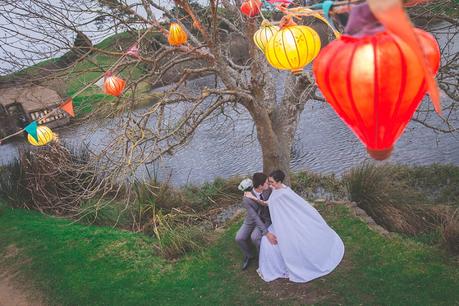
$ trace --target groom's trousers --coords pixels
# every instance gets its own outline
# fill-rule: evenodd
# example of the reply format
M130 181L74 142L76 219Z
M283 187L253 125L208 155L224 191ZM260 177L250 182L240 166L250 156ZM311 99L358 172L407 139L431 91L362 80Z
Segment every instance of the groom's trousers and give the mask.
M259 251L262 235L262 234L259 228L257 228L255 224L250 225L243 223L241 227L238 231L235 239L245 256L250 257L248 258L254 257L251 249L250 240L256 247L258 253Z

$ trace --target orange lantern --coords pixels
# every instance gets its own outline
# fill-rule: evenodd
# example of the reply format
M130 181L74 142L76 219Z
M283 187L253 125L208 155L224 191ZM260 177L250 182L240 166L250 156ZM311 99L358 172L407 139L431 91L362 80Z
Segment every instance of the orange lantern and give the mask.
M262 5L262 3L258 0L248 0L243 2L240 8L240 11L245 15L249 17L252 17L257 16L260 12Z
M384 160L391 155L394 143L398 140L419 104L427 91L427 86L422 65L412 48L397 36L383 30L360 38L344 35L324 48L316 59L313 68L317 84L325 97L335 111L365 145L370 156L378 160ZM438 71L440 59L440 51L437 43L433 36L419 29L415 29L416 35L421 44L430 69L434 74Z
M105 74L104 84L103 87L106 94L118 97L122 92L124 89L126 84L124 80L115 76L110 71Z
M175 19L172 19L169 30L168 39L169 44L172 46L179 46L185 44L187 41L187 35L185 31L183 29L180 24L177 23Z

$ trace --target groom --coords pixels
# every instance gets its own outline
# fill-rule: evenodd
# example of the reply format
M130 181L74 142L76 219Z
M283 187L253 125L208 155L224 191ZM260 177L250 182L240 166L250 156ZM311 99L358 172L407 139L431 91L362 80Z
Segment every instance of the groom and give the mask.
M259 251L262 236L266 235L269 241L273 244L277 244L277 240L274 234L268 231L268 228L271 223L271 221L268 207L260 204L251 199L244 197L243 200L243 205L247 210L247 214L241 227L238 231L235 239L245 256L243 261L242 270L244 270L248 267L250 260L254 258L249 240L249 238ZM268 177L262 173L254 173L252 178L253 184L252 194L260 200L267 201L272 191L268 185Z

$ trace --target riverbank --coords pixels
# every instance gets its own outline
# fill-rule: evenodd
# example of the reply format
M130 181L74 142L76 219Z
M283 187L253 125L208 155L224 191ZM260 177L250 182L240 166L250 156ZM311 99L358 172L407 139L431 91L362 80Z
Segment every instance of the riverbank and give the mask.
M154 180L133 182L111 187L111 192L91 183L103 180L101 174L87 165L88 157L83 151L71 153L58 147L50 147L49 150L23 156L20 163L0 169L0 198L8 199L11 207L32 209L47 214L66 218L82 224L108 226L144 233L157 238L160 243L155 246L165 258L177 258L191 251L202 250L214 239L205 232L224 226L240 209L241 192L236 188L243 176L226 179L219 178L199 186L188 185L178 188L166 183ZM353 201L371 217L373 221L387 230L411 237L419 241L445 249L454 254L459 254L459 247L459 167L452 165L409 166L405 165L364 163L341 176L319 174L308 171L291 173L291 187L309 201Z
M105 227L85 226L23 210L3 208L0 214L0 252L5 259L0 267L16 267L16 281L34 290L39 290L46 298L48 304L119 305L149 304L153 301L160 305L235 305L264 305L274 303L278 305L317 304L382 304L451 305L459 301L459 268L457 262L438 249L397 235L383 236L369 229L367 225L352 215L348 207L339 204L331 205L319 204L318 209L328 222L342 238L346 246L345 258L336 271L330 275L306 284L295 284L280 280L267 284L261 281L252 267L247 271L240 271L241 254L234 242L234 235L240 223L228 224L215 242L203 251L192 253L176 261L168 261L156 255L152 247L153 239L137 234ZM15 256L4 257L5 253L13 248L17 250Z

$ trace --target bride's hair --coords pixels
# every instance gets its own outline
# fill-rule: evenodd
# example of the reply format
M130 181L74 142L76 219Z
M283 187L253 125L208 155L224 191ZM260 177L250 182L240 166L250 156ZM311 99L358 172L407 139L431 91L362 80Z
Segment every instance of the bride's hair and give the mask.
M285 175L283 171L279 170L276 170L270 173L272 174L268 175L273 178L276 182L281 182L281 184L284 180L285 179Z

